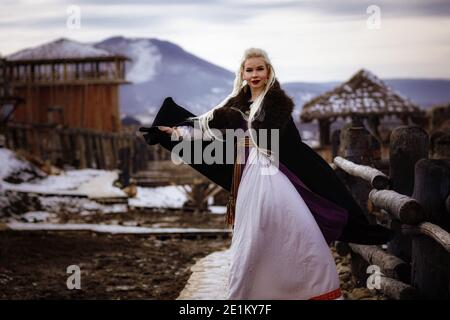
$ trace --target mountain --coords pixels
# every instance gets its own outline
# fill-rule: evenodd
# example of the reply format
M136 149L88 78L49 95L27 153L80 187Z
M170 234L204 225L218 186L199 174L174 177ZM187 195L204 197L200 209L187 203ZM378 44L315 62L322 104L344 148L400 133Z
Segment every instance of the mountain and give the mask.
M197 114L205 112L217 104L231 92L235 73L195 56L173 43L152 38L135 38L113 37L94 44L96 48L105 49L128 57L132 60L127 63L127 79L131 84L121 86L120 93L121 112L123 116L130 115L147 124L151 122L155 114L165 97L172 96L176 102ZM423 108L427 108L433 105L446 103L450 102L450 80L420 79L383 79L387 85L408 98ZM334 88L349 79L343 79L342 82L326 82L322 83L298 82L282 83L283 87L289 95L293 97L297 106L294 111L294 119L298 119L303 105L312 98Z
M132 60L126 64L127 78L132 84L121 86L120 97L121 111L123 115L131 115L148 124L155 114L165 97L172 96L176 102L184 106L194 113L199 115L217 104L231 92L234 76L232 72L199 58L185 51L180 47L172 43L155 39L114 37L95 44L96 48L102 48L128 57Z
M8 60L27 59L80 58L91 56L125 55L131 59L126 62L126 78L132 83L120 86L120 103L122 117L131 116L146 124L150 124L164 98L171 95L176 102L197 114L203 113L215 106L231 92L235 74L219 66L202 59L184 50L179 46L173 43L152 38L128 38L117 36L95 43L83 43L68 39L60 39L32 48L25 49L8 56ZM421 107L426 108L436 104L442 104L450 102L450 80L426 79L383 79L387 84L402 95L407 97ZM297 121L303 105L314 97L332 89L348 79L341 81L319 83L299 82L282 83L283 87L289 95L293 97L296 105L293 116Z
M409 98L421 107L425 109L431 106L450 102L450 80L438 79L387 79L385 82L395 90Z

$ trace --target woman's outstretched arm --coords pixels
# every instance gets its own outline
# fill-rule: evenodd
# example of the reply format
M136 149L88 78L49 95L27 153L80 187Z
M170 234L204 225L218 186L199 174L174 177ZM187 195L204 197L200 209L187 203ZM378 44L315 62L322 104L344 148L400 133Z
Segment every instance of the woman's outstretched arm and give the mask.
M162 126L157 127L163 132L169 135L170 135L174 134L176 139L180 139L178 138L181 137L186 140L195 140L199 139L208 140L213 140L213 137L211 136L206 132L205 131L204 135L200 129L189 126L168 127Z

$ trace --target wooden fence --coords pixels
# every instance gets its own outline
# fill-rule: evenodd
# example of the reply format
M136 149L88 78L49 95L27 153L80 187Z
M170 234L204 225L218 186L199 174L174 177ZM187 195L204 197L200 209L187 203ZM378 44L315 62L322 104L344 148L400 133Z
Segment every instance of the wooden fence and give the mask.
M33 157L60 167L67 165L77 168L116 169L121 169L124 182L128 182L130 176L134 173L147 168L148 161L152 156L152 151L140 135L135 135L131 133L107 133L86 129L72 129L53 127L10 124L2 130L6 138L6 147L15 150L21 150Z
M355 126L343 130L339 147L335 146L334 150L339 150L339 155L334 157L332 165L364 210L369 221L380 224L394 231L396 237L385 246L374 246L340 243L335 243L340 255L352 254L352 271L358 285L364 286L375 279L374 287L393 299L450 299L450 159L447 158L449 145L441 150L448 150L441 153L429 152L429 135L424 129L414 126L404 126L396 128L392 133L390 139L390 155L388 160L373 158L374 152L370 134L362 127ZM369 265L374 265L380 272L372 275L374 267L368 269ZM431 160L429 154L434 155Z

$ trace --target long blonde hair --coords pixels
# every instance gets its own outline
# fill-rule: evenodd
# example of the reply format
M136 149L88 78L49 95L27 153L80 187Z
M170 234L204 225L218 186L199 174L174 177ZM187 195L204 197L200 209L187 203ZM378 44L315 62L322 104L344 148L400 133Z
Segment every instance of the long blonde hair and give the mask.
M265 96L276 80L274 69L267 54L264 50L257 48L250 48L245 51L238 69L235 74L234 84L232 92L216 106L207 112L199 116L188 118L191 120L198 120L199 126L202 132L221 141L221 138L215 135L214 131L209 126L209 122L213 119L215 110L224 106L230 99L235 97L247 86L247 82L241 78L243 78L244 67L246 60L253 58L262 58L265 62L269 72L269 78L262 92L250 106L250 112L247 120L249 132L252 133L251 124L254 119L258 117L261 111L261 107ZM253 133L249 135L254 144L260 152L270 157L271 153L270 150L264 149L259 147L256 142Z

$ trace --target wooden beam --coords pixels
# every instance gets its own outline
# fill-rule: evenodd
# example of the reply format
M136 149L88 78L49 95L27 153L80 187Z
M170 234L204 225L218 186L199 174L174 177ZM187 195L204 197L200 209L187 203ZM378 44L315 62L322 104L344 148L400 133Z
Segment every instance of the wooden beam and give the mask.
M410 275L410 270L409 266L406 262L395 256L387 253L383 250L377 246L363 245L356 244L350 243L349 245L353 252L357 253L359 255L366 261L371 265L375 265L379 267L384 274L392 278L399 279L403 281L409 281Z
M420 297L417 289L403 282L381 275L380 276L380 291L387 296L393 299L398 300L408 300L417 299Z
M424 222L417 226L406 225L402 225L401 228L402 233L406 235L415 235L422 234L428 236L434 240L443 247L446 251L450 253L450 234L446 231L440 227L434 224L428 222Z
M411 224L416 224L425 221L425 213L421 205L414 199L391 190L379 190L373 189L369 194L369 199L373 205L377 207L385 210L391 214L396 218L404 223Z
M369 166L356 164L339 156L333 159L333 163L341 169L351 175L359 177L371 183L372 187L378 189L388 189L390 182L389 178L385 174L378 170Z

